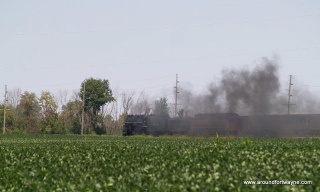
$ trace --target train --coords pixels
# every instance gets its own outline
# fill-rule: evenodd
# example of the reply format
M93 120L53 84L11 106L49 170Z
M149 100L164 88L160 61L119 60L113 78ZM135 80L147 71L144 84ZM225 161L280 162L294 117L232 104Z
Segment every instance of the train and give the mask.
M150 115L128 115L123 126L123 136L138 135L152 135L156 136L163 135L190 135L225 136L242 137L246 136L253 137L299 137L320 136L320 114L301 114L279 115L264 115L242 116L236 113L205 113L201 114L197 114L193 117L176 118L172 118L164 116Z

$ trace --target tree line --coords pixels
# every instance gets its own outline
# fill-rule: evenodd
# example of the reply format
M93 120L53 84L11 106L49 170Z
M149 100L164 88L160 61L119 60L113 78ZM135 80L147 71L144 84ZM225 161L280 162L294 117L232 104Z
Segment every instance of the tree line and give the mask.
M169 108L167 98L162 98L154 102L154 107L152 110L150 100L147 95L143 92L137 95L133 92L119 92L116 88L114 91L110 89L109 81L105 79L98 79L90 78L84 80L80 86L80 90L74 92L71 98L68 98L68 91L60 91L58 95L54 95L48 91L43 91L39 97L35 93L26 91L22 93L20 89L16 89L8 92L6 107L3 102L0 106L0 116L4 117L4 106L6 109L6 132L13 133L31 133L54 134L80 134L83 126L83 134L121 134L123 125L126 117L128 113L137 114L149 114L153 113L159 115L164 115L169 116ZM0 118L0 124L3 128L4 119Z

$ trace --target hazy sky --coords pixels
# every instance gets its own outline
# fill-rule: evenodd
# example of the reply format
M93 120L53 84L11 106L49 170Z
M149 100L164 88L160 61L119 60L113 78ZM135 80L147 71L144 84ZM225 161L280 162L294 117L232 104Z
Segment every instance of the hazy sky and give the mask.
M179 74L180 86L190 86L199 92L205 90L209 82L219 82L221 71L226 68L251 68L257 64L262 57L277 57L280 65L280 76L284 94L286 93L289 75L293 75L294 88L301 87L308 88L312 93L320 94L320 1L271 0L249 1L209 0L192 1L186 0L164 0L160 1L140 0L131 1L111 0L0 0L0 93L4 93L4 84L10 89L17 88L38 93L44 90L56 92L60 89L78 90L82 81L90 77L108 79L112 88L117 86L120 91L143 91L151 95L167 96L173 102L173 88L175 84L175 74Z

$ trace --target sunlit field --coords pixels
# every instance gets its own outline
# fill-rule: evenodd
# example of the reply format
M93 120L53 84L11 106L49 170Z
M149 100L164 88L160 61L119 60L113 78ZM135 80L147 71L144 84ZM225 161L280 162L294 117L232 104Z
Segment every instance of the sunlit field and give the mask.
M273 139L265 138L260 139L242 138L195 137L186 137L164 136L160 137L142 136L125 137L119 136L78 136L72 135L68 136L26 135L0 135L0 190L7 191L138 191L271 191L320 191L320 138ZM243 181L252 181L312 181L312 184L265 184L245 185Z

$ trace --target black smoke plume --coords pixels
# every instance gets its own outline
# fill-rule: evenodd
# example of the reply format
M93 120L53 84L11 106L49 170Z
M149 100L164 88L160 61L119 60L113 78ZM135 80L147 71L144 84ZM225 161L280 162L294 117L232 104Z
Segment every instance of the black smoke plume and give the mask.
M277 64L273 61L264 58L261 65L257 66L253 71L245 70L224 70L222 73L223 75L220 86L220 91L225 94L227 109L228 112L233 112L238 110L241 104L248 109L249 114L259 114L263 115L270 114L272 107L272 101L276 98L280 88L280 85L278 75L278 68Z
M280 91L281 88L278 71L279 66L276 60L272 60L267 58L262 58L261 63L251 70L249 69L226 69L222 71L222 77L220 81L215 84L211 83L208 88L208 93L195 95L193 91L185 88L180 88L179 100L182 108L186 111L186 115L192 116L198 113L221 113L234 112L243 115L259 115L282 114L287 114L287 95ZM296 99L300 105L292 106L292 112L297 113L310 113L312 108L312 112L316 112L316 98L309 94L305 95L299 94L299 90L296 90Z

